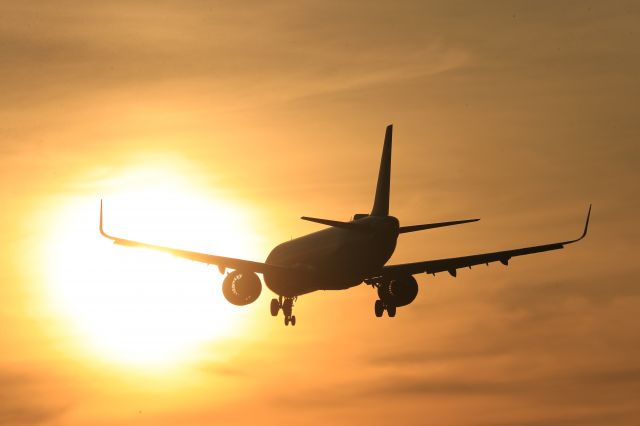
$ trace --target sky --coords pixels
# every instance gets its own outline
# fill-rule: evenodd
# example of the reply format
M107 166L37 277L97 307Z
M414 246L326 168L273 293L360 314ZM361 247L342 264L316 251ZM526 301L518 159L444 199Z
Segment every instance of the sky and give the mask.
M150 1L2 2L0 32L0 320L0 424L9 425L333 424L402 425L637 425L640 421L639 231L640 203L640 6L635 1L396 1L392 2L294 1L257 2ZM391 263L436 259L573 239L580 234L589 202L594 204L588 238L563 250L512 259L507 269L500 264L418 278L421 293L393 319L373 317L374 290L364 285L342 292L316 292L300 298L295 307L298 324L291 328L269 315L270 292L266 287L257 302L239 309L224 302L217 268L110 244L97 233L99 201L105 199L105 226L114 234L211 253L262 261L276 244L321 228L298 218L303 215L345 220L371 208L385 125L395 124L390 212L405 225L480 217L477 223L401 236Z

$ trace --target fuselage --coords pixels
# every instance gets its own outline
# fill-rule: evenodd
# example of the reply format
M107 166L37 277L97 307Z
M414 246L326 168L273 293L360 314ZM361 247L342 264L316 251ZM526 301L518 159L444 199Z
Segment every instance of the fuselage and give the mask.
M292 268L295 272L278 274L264 273L264 280L267 287L278 295L292 297L319 290L336 290L345 289L360 284L364 278L373 275L382 268L392 255L395 249L398 237L399 223L395 217L388 216L382 217L368 216L352 222L362 225L363 230L357 230L332 227L285 242L275 247L266 259L266 263Z

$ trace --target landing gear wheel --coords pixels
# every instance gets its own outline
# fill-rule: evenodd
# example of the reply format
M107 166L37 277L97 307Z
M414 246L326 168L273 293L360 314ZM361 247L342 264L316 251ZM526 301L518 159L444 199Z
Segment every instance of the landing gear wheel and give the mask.
M295 297L286 297L282 300L272 300L271 311L273 316L274 308L274 302L278 303L278 308L283 310L284 320L285 326L291 325L295 327L296 321L296 317L292 313L293 306ZM277 310L276 313L277 316Z
M385 309L382 301L380 300L376 300L374 304L374 310L376 317L381 317L383 314Z
M276 300L275 298L271 300L270 309L271 315L275 317L276 316L277 316L281 307L280 308L280 303L277 298Z
M387 312L389 317L395 317L396 313L396 306L387 306Z

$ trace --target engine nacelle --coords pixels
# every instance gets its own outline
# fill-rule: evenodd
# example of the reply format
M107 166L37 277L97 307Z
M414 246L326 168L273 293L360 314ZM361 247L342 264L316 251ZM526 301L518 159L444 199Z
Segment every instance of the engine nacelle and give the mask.
M260 279L256 274L251 272L233 271L224 278L222 286L223 295L230 303L239 306L243 306L254 302L259 296L261 294L262 286Z
M418 293L418 284L416 280L413 276L409 275L404 277L399 277L383 284L380 284L378 288L378 294L381 300L386 304L398 307L410 304L416 297Z

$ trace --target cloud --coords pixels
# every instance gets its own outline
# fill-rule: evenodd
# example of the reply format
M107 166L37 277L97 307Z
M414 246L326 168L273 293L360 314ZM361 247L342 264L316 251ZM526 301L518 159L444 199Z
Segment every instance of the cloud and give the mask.
M50 387L40 378L32 374L18 373L0 369L0 423L7 426L45 423L59 418L67 410L66 406L55 401L59 396L58 392L50 393Z
M427 347L420 350L415 350L372 354L366 360L369 364L377 366L396 366L401 365L406 366L437 362L461 362L468 361L472 359L484 359L509 354L509 349L506 343L499 345L495 342L485 345L478 345L477 340L467 339L465 344L455 347L448 345L444 347ZM459 339L458 343L466 339Z
M256 5L250 12L220 3L202 11L200 2L181 4L169 2L160 7L149 8L126 4L115 7L97 4L86 4L73 13L63 8L31 8L23 6L8 7L5 13L13 16L15 21L29 23L33 28L10 24L0 34L0 42L4 51L3 71L5 83L1 104L6 108L32 104L37 100L45 102L92 96L119 89L139 91L156 85L159 92L211 93L225 102L244 106L285 101L338 92L444 72L467 65L469 54L459 46L451 46L429 33L414 33L414 37L394 33L371 44L372 28L364 28L350 19L316 21L317 13L327 13L326 7L301 7L295 2L287 2L279 6ZM380 21L380 26L387 27L391 25L382 17L388 11L368 8L358 12ZM279 12L282 7L287 13L275 19L264 19L265 14Z
M249 372L241 368L235 366L237 362L230 361L226 362L204 362L198 365L198 370L205 374L210 375L222 376L234 378L240 378L248 376Z
M436 404L440 401L453 401L464 405L466 401L476 399L486 402L487 406L524 407L516 413L518 420L559 418L561 424L573 424L579 420L594 422L609 415L627 421L638 414L634 396L640 387L640 379L637 369L620 369L596 371L592 373L562 374L556 376L540 375L521 372L511 375L491 377L480 371L453 371L433 376L426 376L414 369L416 375L408 375L404 374L388 373L381 375L369 374L375 378L352 381L338 380L331 386L318 386L310 385L303 389L297 388L295 392L279 392L270 395L269 400L274 404L301 411L368 410L374 411L381 403L388 407L400 406L418 408L423 403ZM485 416L484 421L474 422L469 424L508 424L489 420L492 416ZM513 414L509 409L503 413L508 417ZM496 419L505 417L495 415Z
M618 410L599 410L590 412L587 408L587 413L583 412L569 412L565 414L547 415L533 415L528 419L519 418L509 421L494 421L482 422L476 423L480 426L546 426L550 425L559 426L596 426L612 424L628 424L633 425L639 414L637 410L622 409Z

